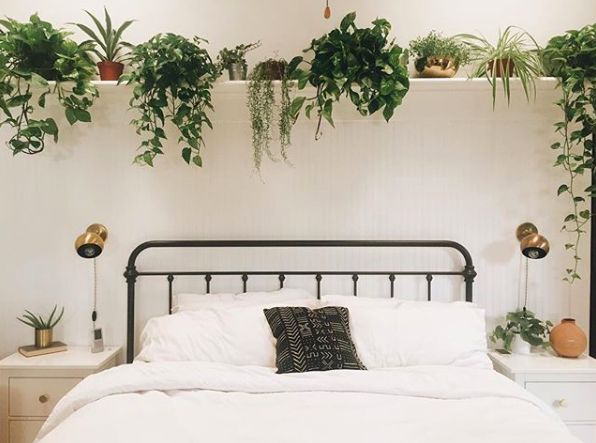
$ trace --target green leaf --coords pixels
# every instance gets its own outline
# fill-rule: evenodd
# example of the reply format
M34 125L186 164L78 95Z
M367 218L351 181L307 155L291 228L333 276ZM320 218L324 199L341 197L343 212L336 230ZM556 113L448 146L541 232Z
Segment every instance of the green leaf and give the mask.
M190 164L192 152L192 149L188 147L182 149L182 157L187 164Z
M202 167L202 160L200 156L199 155L195 155L193 158L193 163L198 166L201 167Z
M77 115L74 108L67 107L65 110L65 115L67 119L67 120L72 126L77 120Z
M557 191L557 195L561 195L563 193L568 191L569 189L568 185L564 184L562 185L560 185Z

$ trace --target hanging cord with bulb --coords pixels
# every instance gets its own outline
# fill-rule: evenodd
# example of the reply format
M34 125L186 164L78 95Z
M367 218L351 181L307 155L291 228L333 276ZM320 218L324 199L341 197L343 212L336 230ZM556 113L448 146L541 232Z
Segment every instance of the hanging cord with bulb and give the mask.
M97 263L95 258L93 258L93 305L92 316L91 316L93 324L93 329L95 329L95 323L97 319L97 267Z
M326 6L324 12L324 17L325 19L329 19L331 16L331 9L329 5L329 2L330 1L326 0Z

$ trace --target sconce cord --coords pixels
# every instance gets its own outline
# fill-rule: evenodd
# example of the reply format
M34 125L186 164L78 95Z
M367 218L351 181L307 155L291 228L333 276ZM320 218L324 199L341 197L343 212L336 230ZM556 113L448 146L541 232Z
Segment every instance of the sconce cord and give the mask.
M527 305L528 301L528 287L529 271L528 258L526 258L525 261L525 280L524 301L523 310L525 313Z
M95 258L93 258L93 307L92 316L91 316L93 324L93 328L95 329L95 323L97 319L97 310L96 312L97 304L97 263Z

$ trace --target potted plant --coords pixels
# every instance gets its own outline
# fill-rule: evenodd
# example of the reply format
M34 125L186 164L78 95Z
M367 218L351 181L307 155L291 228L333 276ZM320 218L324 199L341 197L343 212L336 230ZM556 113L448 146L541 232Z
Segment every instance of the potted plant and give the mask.
M59 103L64 109L66 118L71 125L77 122L91 122L89 110L98 94L97 90L92 83L94 72L94 65L88 54L90 47L87 43L77 44L68 38L69 33L55 28L49 23L41 20L37 14L31 16L29 22L22 23L11 19L0 20L0 58L0 109L4 116L0 121L0 126L9 126L15 131L6 145L15 153L35 154L44 150L47 134L57 141L59 130L56 122L52 117L40 118L35 115L36 107L44 108L48 94L55 95ZM55 85L50 85L49 81L54 81Z
M45 319L40 315L35 315L28 310L20 317L16 319L23 323L35 329L35 347L40 348L46 348L52 345L53 339L53 328L59 323L63 316L64 312L64 306L56 317L57 306L54 307L49 316Z
M543 71L539 55L539 47L536 41L529 33L514 26L508 26L505 31L500 32L495 46L483 36L478 36L467 34L458 35L469 48L471 60L476 66L469 77L486 77L491 85L492 89L493 109L496 101L497 78L501 78L502 89L508 104L510 103L510 78L517 77L520 82L527 100L529 101L530 95L535 96L535 79L542 75Z
M414 59L414 66L420 77L427 78L451 78L456 74L460 66L465 64L469 61L470 53L469 49L465 44L455 37L444 37L439 33L433 30L425 37L420 37L410 42L410 52Z
M356 13L352 12L343 18L339 28L313 41L304 52L312 54L312 60L307 60L301 56L293 58L288 68L292 78L298 81L298 89L302 90L309 84L317 90L314 97L299 96L294 99L291 106L292 118L297 118L303 106L307 117L316 109L318 120L315 139L319 139L321 135L321 125L323 118L333 126L333 106L343 96L348 97L361 115L366 116L382 111L384 119L389 122L395 110L401 103L409 88L408 74L404 61L404 51L388 36L391 29L390 23L384 19L376 19L371 28L358 28L355 23Z
M543 63L547 74L558 78L562 96L556 103L561 112L561 120L554 125L560 140L550 146L556 153L555 167L563 167L567 181L559 186L557 194L569 198L571 208L564 218L563 230L571 236L570 242L565 244L565 248L571 255L574 264L567 267L564 279L570 283L580 278L578 272L580 241L593 216L590 209L590 199L596 197L596 183L586 188L579 184L583 182L584 172L589 171L594 175L593 149L596 142L596 119L594 113L596 90L596 24L592 24L577 30L569 31L562 35L553 37L548 43L542 54Z
M97 64L101 80L117 80L122 74L124 66L123 61L126 60L127 55L122 52L127 48L131 48L132 45L122 40L122 35L127 28L135 21L133 20L126 21L116 29L112 25L111 17L104 6L105 26L89 11L84 11L93 21L97 29L98 34L88 26L78 23L74 23L78 28L91 38L85 42L94 45L92 51L100 60Z
M138 113L138 117L132 121L139 134L148 136L141 143L139 148L142 152L135 157L135 163L153 166L155 157L164 153L162 142L167 138L165 130L166 122L171 122L179 131L178 143L183 142L182 157L186 163L202 166L201 149L203 142L203 125L213 127L206 111L214 109L211 102L211 90L219 72L208 53L201 45L205 41L197 37L191 40L179 35L169 33L156 35L146 42L137 46L133 50L130 64L131 72L122 76L119 81L133 85L133 95L130 101L130 107Z
M268 59L256 65L250 74L249 79L247 104L250 115L252 134L253 159L256 170L260 172L264 153L272 160L277 160L270 147L273 137L273 120L276 107L276 95L273 81L280 80L280 102L277 120L277 125L279 136L281 157L287 161L287 149L291 142L290 137L293 123L290 111L290 83L287 73L287 63L283 60Z
M221 50L218 56L218 63L222 69L228 69L229 81L246 80L247 78L247 70L246 53L255 49L261 46L261 41L247 44L241 44L232 49L225 48Z
M498 325L490 336L492 342L496 343L498 339L501 340L506 351L522 354L529 354L532 346L540 346L546 349L549 345L548 335L553 324L549 321L543 321L535 317L534 313L528 310L524 307L523 309L507 313L505 326Z

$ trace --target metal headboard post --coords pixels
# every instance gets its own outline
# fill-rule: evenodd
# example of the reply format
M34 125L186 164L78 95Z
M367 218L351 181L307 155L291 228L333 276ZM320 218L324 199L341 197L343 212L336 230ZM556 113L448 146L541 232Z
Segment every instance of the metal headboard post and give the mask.
M474 268L472 258L467 249L457 242L445 240L430 241L426 240L308 240L176 240L165 241L157 240L142 243L132 251L124 274L127 284L127 362L132 363L134 356L135 285L138 277L143 276L166 276L168 281L169 307L171 313L172 304L172 285L175 275L201 275L205 277L207 292L210 293L210 283L213 276L218 275L241 275L244 290L246 290L248 275L275 275L279 278L281 288L287 275L314 275L317 283L317 297L321 296L321 281L323 275L347 275L352 277L353 283L353 295L357 295L358 275L385 275L389 277L391 298L394 296L394 285L397 275L415 275L426 276L428 287L428 299L431 299L431 284L433 275L462 275L465 282L465 300L471 302L473 298L473 283L477 274ZM146 249L160 248L211 248L234 247L254 247L258 248L273 247L368 247L399 248L403 247L416 248L432 247L437 248L451 248L456 250L463 256L465 263L463 270L451 272L447 271L331 271L324 272L318 271L257 271L253 272L235 271L210 272L196 271L138 271L136 267L136 261L139 255Z

